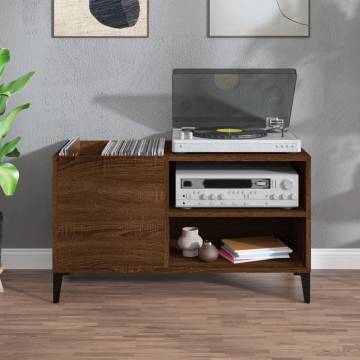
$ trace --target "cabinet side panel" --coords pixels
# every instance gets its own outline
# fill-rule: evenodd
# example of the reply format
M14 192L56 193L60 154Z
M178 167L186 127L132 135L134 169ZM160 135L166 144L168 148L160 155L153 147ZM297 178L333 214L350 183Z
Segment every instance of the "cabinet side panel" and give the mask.
M306 211L307 215L306 220L306 264L308 269L311 270L311 256L312 242L311 238L312 236L312 167L311 158L309 155L306 164L306 194L307 202Z

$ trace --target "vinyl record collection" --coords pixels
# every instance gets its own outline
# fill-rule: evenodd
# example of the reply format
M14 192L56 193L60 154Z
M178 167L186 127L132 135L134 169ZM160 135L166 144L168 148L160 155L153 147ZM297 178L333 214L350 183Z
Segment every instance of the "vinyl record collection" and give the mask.
M113 140L109 141L102 152L102 156L154 156L164 156L165 150L165 138L148 138L146 139L141 139L119 140Z
M79 142L79 137L73 137L65 143L65 145L61 148L59 152L59 156L64 157L71 155L69 151L70 151L72 145L74 145L78 140Z

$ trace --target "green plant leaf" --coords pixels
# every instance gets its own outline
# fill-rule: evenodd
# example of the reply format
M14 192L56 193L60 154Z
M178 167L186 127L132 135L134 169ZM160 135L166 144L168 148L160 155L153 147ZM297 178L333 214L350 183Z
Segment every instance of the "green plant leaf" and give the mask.
M14 150L6 155L6 157L16 158L20 156L20 153L18 149L16 147Z
M15 193L19 178L19 173L17 169L13 164L9 163L3 163L5 164L0 164L0 186L6 196L11 196Z
M9 63L10 59L10 53L9 49L4 48L0 48L0 79L4 71L4 69L6 64Z
M11 111L4 119L0 121L0 138L4 138L9 132L11 128L11 126L16 117L18 113L30 107L30 103L26 103L18 106Z
M6 93L0 93L0 116L4 114L6 110L7 103L11 95L9 92L4 92Z
M20 91L24 89L28 82L34 74L36 72L30 72L11 82L4 84L0 85L0 93L9 92L13 94Z
M20 137L17 137L11 141L0 146L0 161L2 160L4 156L8 156L8 155L13 153L16 149L17 145L21 139Z

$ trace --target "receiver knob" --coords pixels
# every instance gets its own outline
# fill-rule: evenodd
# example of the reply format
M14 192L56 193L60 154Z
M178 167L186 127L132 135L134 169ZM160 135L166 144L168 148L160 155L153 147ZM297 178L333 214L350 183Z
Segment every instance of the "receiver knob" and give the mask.
M208 197L212 200L216 200L217 198L215 194L212 194Z
M281 184L282 189L287 190L291 190L293 186L293 182L291 181L292 180L286 179L282 181Z
M277 200L278 199L278 195L276 194L274 194L270 196L270 199L273 200Z
M201 199L199 200L206 200L207 198L206 194L200 194L199 198Z
M281 194L280 197L281 200L286 200L287 198L288 197L284 194Z
M297 198L296 194L290 194L288 197L289 200L296 200Z
M225 198L226 197L222 194L218 195L218 197L219 200L224 200Z
M187 131L185 135L185 138L189 140L192 140L193 139L193 135L192 131Z

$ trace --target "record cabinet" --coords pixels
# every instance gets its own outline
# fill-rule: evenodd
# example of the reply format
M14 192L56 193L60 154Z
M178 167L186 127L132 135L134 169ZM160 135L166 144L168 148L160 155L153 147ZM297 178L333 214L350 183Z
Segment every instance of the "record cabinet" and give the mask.
M290 273L300 276L303 288L304 302L310 303L311 241L311 158L305 151L295 154L280 153L276 154L244 153L220 154L176 154L171 152L171 142L167 143L165 157L102 157L101 153L107 141L78 141L71 148L71 156L61 157L55 153L53 160L53 303L59 302L62 279L64 275L76 273L133 272L223 272ZM298 171L300 184L299 209L175 209L175 167L177 162L288 162ZM235 265L222 258L212 263L202 262L196 258L184 258L174 245L183 226L199 226L201 237L215 242L222 238L259 235L272 235L281 239L294 250L290 258L239 264Z

